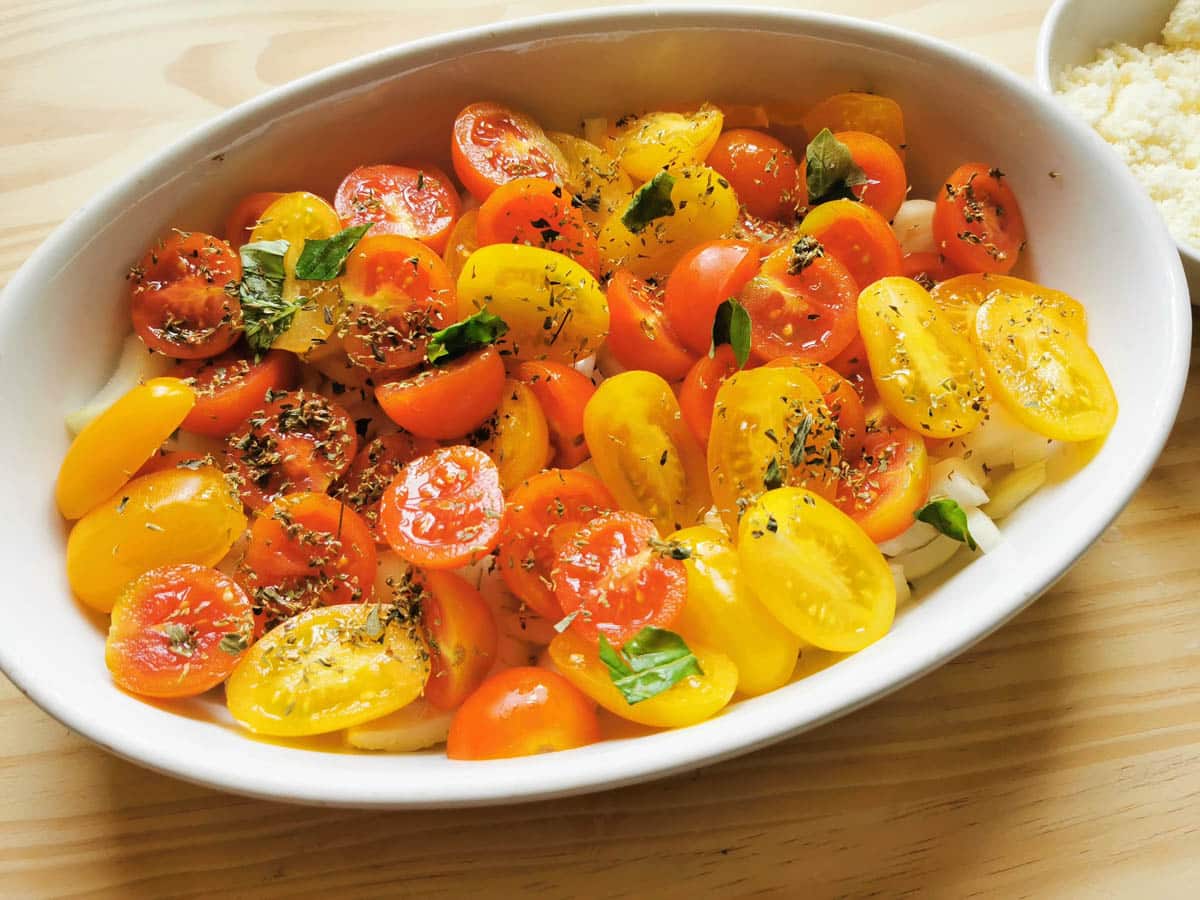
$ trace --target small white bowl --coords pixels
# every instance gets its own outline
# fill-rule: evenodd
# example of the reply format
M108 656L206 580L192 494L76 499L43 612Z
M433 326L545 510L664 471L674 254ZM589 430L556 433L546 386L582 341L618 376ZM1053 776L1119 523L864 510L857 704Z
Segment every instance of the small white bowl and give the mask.
M1191 318L1178 255L1156 210L1102 141L1044 94L996 65L942 43L880 25L819 14L761 10L669 7L651 10L628 8L540 18L425 39L336 66L252 100L190 134L88 203L34 253L0 296L0 406L7 424L4 459L9 476L0 495L0 539L5 567L0 665L23 692L66 725L122 757L182 778L241 793L315 804L397 808L503 803L624 785L747 752L845 714L930 671L1004 623L1058 579L1112 521L1150 470L1174 421L1187 371ZM216 229L232 202L247 191L308 188L328 195L352 166L386 160L428 159L445 164L453 114L468 102L488 97L527 109L551 128L573 128L582 116L711 99L729 102L810 102L846 89L870 89L894 96L906 111L914 196L930 196L958 163L978 159L1004 168L1022 204L1030 236L1021 271L1086 301L1091 339L1110 374L1123 409L1109 440L1080 473L1043 489L1005 523L1003 544L933 587L899 616L891 633L861 653L764 697L741 701L703 725L536 757L484 763L451 762L440 752L405 755L326 753L254 739L228 721L218 693L175 710L138 701L114 688L103 661L104 627L73 600L64 575L65 527L51 499L56 471L69 442L61 418L103 383L129 325L124 275L149 241L169 228Z
M1036 63L1036 75L1039 85L1050 94L1056 93L1058 80L1064 70L1094 61L1102 48L1117 43L1138 47L1151 43L1161 43L1163 29L1178 0L1120 0L1116 2L1097 2L1093 0L1056 0L1044 19L1039 32ZM1200 305L1200 249L1186 242L1176 240L1194 304Z

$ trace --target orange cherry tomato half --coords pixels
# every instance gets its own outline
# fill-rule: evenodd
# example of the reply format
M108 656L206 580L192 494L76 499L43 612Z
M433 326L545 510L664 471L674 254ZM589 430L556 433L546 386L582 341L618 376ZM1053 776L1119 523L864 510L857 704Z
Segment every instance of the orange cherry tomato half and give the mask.
M250 236L266 209L276 200L284 195L280 192L254 192L242 198L227 217L224 230L225 238L235 250L250 240Z
M228 351L220 356L200 361L187 361L179 366L178 376L189 380L196 395L196 403L181 425L182 430L213 437L224 437L232 433L252 414L266 405L268 393L288 391L295 387L299 378L299 367L296 355L285 351L269 350L258 362L235 351Z
M318 606L365 601L372 596L377 564L375 541L365 521L345 503L322 493L304 492L284 495L259 512L252 523L243 566L260 633L299 613Z
M853 385L865 405L877 395L871 375L868 357L865 344L859 332L842 352L826 364Z
M695 363L685 377L677 395L682 416L692 433L703 447L708 445L716 396L722 383L739 368L731 345L723 344L717 347L713 356L703 355Z
M584 410L596 389L590 379L572 367L551 361L528 361L520 364L517 370L517 378L529 386L546 417L554 450L553 466L572 469L590 456L583 430Z
M340 184L335 196L334 207L344 226L371 224L370 235L394 234L418 240L440 254L445 247L452 227L459 215L460 205L458 194L449 178L435 166L412 167L385 164L356 167Z
M543 178L560 184L565 182L568 172L567 162L539 125L531 117L495 103L480 102L469 105L458 114L453 125L451 148L453 166L459 179L471 194L481 201L485 200L501 185L519 178Z
M467 760L510 758L569 749L593 743L601 739L594 704L561 675L543 668L519 667L502 671L491 677L460 706L451 723L446 748L447 756L452 759Z
M718 240L701 244L685 254L673 268L667 282L664 307L669 325L683 345L696 354L706 354L711 346L713 325L717 309L724 300L737 296L743 287L758 271L760 259L760 246L753 242L738 240Z
M362 516L376 536L379 542L383 542L378 527L380 501L384 491L405 464L436 449L437 445L434 441L401 431L375 437L365 445L352 462L337 496Z
M886 141L876 135L860 131L842 131L834 134L835 138L847 147L854 161L864 173L867 183L853 187L852 192L858 200L876 210L889 222L894 217L907 196L908 186L904 163L898 152Z
M421 620L431 652L431 670L424 689L424 698L439 710L455 709L483 682L496 661L498 632L492 611L476 588L459 575L449 572L425 571L417 577L423 589L420 604Z
M407 464L382 495L380 511L380 528L387 543L402 557L416 566L435 570L452 569L472 563L491 552L498 543L504 502L497 465L482 451L463 444L436 450Z
M243 501L250 509L260 509L284 494L300 491L323 492L348 469L356 451L358 441L353 421L341 406L321 395L301 390L274 395L228 436L225 451L232 477L236 480Z
M1000 170L973 163L961 166L952 173L936 197L933 221L934 238L940 251L961 271L1007 274L1015 265L1026 238L1025 226L1017 199Z
M240 586L226 574L206 566L182 564L151 569L129 583L114 603L104 658L115 682L125 690L147 697L177 698L202 694L227 678L250 645L254 631L250 600Z
M619 511L600 515L581 527L558 551L552 575L556 597L564 614L572 617L571 630L590 640L597 640L601 634L616 646L622 645L647 626L668 627L683 608L687 595L687 574L682 561L672 558L659 542L659 535L652 519L635 513Z
M509 589L529 607L552 623L562 618L562 609L555 594L553 569L558 551L584 525L601 513L615 509L617 503L600 480L583 472L567 469L552 469L529 478L510 493L505 513L497 563L502 577Z
M844 469L836 500L838 507L849 516L877 543L897 537L913 524L913 514L927 501L930 479L930 468L925 442L920 435L894 422L886 420L866 434L861 455L850 460Z
M842 459L856 458L862 448L864 437L867 433L865 408L861 397L852 383L827 365L808 362L802 359L785 357L772 360L766 366L794 366L800 368L816 385L822 394L825 403L837 426Z
M611 322L606 344L618 362L626 369L642 369L656 373L668 381L677 381L684 376L693 363L694 356L679 340L668 326L663 314L663 291L654 284L640 278L626 269L619 269L612 277L606 290Z
M847 199L839 199L820 204L811 210L800 225L800 231L816 238L823 246L826 252L840 261L849 271L860 291L882 277L900 274L903 268L902 249L885 218L869 206Z
M729 181L741 203L751 215L771 220L782 220L794 215L797 207L807 205L807 191L803 172L790 148L777 139L761 131L739 128L726 131L720 135L705 162Z
M457 308L454 299L454 281L444 261L424 243L398 234L367 235L357 245L347 259L341 285L346 304L338 331L349 361L369 371L411 368L425 357L428 336L456 319Z
M520 178L501 185L480 206L476 223L477 242L481 246L502 243L518 243L539 247L560 253L576 261L595 276L599 276L600 258L598 241L584 220L579 203L563 186L543 178Z
M376 387L375 398L387 416L398 425L416 435L437 440L448 440L463 437L481 426L495 411L501 401L506 376L502 358L494 348L490 347L454 360L444 366L434 367L406 379L381 384Z
M207 234L175 231L167 238L159 240L130 271L132 320L134 329L149 348L174 358L195 359L217 355L231 347L238 337L242 320L240 301L227 287L241 278L241 260L227 242Z
M858 286L845 266L812 240L801 240L793 246L780 248L767 257L756 275L742 288L740 299L751 319L751 345L754 355L762 360L786 356L819 363L833 358L847 346L857 332L857 304Z
M959 275L958 269L943 255L935 252L906 253L903 258L903 275L916 281L928 290L937 284Z

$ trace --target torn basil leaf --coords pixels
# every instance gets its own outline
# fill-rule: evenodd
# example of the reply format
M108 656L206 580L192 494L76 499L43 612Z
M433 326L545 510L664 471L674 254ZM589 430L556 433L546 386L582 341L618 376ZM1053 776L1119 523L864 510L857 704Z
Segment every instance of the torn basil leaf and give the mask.
M806 147L806 175L809 203L814 204L836 199L857 199L851 188L867 184L867 177L861 168L855 163L848 147L836 139L830 129L826 128L821 130Z
M485 310L481 310L471 316L431 335L427 345L426 356L429 362L442 365L468 353L495 344L509 329L507 323L500 317Z
M242 267L242 277L237 289L243 316L245 338L250 348L260 355L270 348L275 339L289 327L294 316L306 302L302 297L288 302L282 297L285 277L284 259L289 248L289 242L285 240L245 243L239 250Z
M680 635L665 629L646 626L619 650L613 647L602 634L599 640L599 657L609 671L610 678L628 703L632 705L651 698L667 690L689 675L704 675L698 660Z
M295 274L298 279L307 280L333 280L341 274L345 261L366 232L371 228L373 223L366 223L349 227L328 239L306 239L295 267Z
M732 347L739 369L744 368L749 357L751 346L751 321L748 311L736 298L729 298L720 304L715 315L712 332L712 342L709 353L711 359L714 355L718 346L728 344Z
M666 171L658 173L648 182L636 191L622 216L622 222L631 233L638 234L656 219L671 216L675 213L675 207L670 195L676 179Z
M956 501L950 498L938 498L930 501L914 513L914 519L930 524L942 534L968 545L971 550L977 550L977 545L968 528L966 513Z

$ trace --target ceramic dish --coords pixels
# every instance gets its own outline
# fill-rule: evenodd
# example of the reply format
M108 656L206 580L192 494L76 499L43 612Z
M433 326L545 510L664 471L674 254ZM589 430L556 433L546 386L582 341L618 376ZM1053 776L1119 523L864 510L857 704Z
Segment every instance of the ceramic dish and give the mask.
M858 708L941 664L1010 619L1061 576L1130 499L1160 451L1177 412L1189 356L1190 313L1179 257L1156 211L1112 152L1049 98L988 62L931 40L874 24L817 14L770 11L673 8L654 11L626 9L547 17L431 38L336 66L247 103L194 132L97 197L58 230L12 279L0 301L0 406L10 424L4 457L10 473L0 505L0 539L6 563L5 626L0 633L0 666L39 705L73 729L126 759L188 780L247 794L308 803L368 807L428 807L502 803L602 789L676 772L762 747ZM1091 338L1115 385L1122 412L1105 446L1073 478L1045 487L1006 522L1002 546L936 585L926 585L884 639L849 659L766 696L738 703L703 725L538 757L483 763L451 762L441 753L377 756L319 752L252 740L224 718L223 703L198 700L184 716L127 696L114 687L103 664L103 629L70 595L63 572L65 527L53 505L52 484L68 440L62 417L104 382L128 323L124 274L150 238L170 225L211 230L234 199L253 189L303 187L329 195L343 173L365 161L426 157L446 164L445 135L458 108L485 96L527 109L549 128L572 127L584 110L601 115L712 98L732 102L810 101L850 88L876 90L900 101L913 139L914 195L925 196L963 159L985 158L1004 168L1022 201L1031 240L1020 274L1068 291L1087 302Z
M1124 0L1118 3L1098 3L1093 0L1056 0L1044 19L1039 34L1036 64L1036 75L1040 88L1052 94L1056 92L1057 79L1064 69L1089 63L1095 59L1100 49L1117 42L1137 47L1161 41L1163 28L1178 0ZM1194 304L1200 304L1200 249L1184 242L1177 242Z

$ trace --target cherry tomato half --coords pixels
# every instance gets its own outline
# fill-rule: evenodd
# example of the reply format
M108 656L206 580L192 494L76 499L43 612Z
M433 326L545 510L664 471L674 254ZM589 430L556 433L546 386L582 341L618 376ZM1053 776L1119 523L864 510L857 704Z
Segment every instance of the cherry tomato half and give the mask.
M437 440L459 439L480 427L497 408L503 395L505 376L504 364L498 352L491 346L480 351L458 358L443 366L435 366L406 379L380 384L375 388L375 399L388 417L403 428L419 436Z
M334 206L345 227L371 223L371 235L394 234L418 240L439 254L444 249L452 227L459 214L459 197L449 178L436 167L427 165L418 167L390 165L372 165L355 168L341 183L335 195Z
M803 172L790 148L777 139L763 132L750 129L734 129L721 133L708 157L707 164L726 177L734 189L739 200L751 214L765 219L780 220L794 216L797 208L808 204Z
M870 207L852 200L840 199L820 204L812 209L801 223L800 231L817 239L827 253L839 260L849 271L860 291L883 277L901 274L903 267L902 250L886 219Z
M908 184L904 163L896 149L883 139L873 134L860 131L844 131L833 134L835 138L847 147L855 163L863 172L867 180L866 184L856 186L851 190L859 200L877 211L888 221L893 219L907 196Z
M1015 266L1026 237L1025 226L1017 199L1000 170L975 163L962 165L951 174L937 195L933 221L934 238L941 252L963 272L1008 273Z
M405 464L436 449L437 444L432 440L401 431L378 436L367 443L354 459L345 477L344 483L337 493L338 497L359 513L382 543L382 538L378 530L380 500L385 490Z
M731 345L723 344L717 348L712 356L702 355L690 369L679 389L678 400L683 419L701 446L707 446L711 430L715 400L720 387L726 379L738 371L736 358Z
M664 308L670 328L682 343L695 354L706 354L711 346L713 325L717 309L722 302L739 294L743 287L758 271L760 260L760 246L754 242L735 240L716 240L700 244L684 255L670 272L665 293Z
M179 368L180 378L188 378L196 395L196 404L180 426L183 430L212 437L225 437L238 428L251 414L265 406L268 394L292 390L299 379L299 368L296 356L285 351L270 350L256 361L232 350L212 359L182 364Z
M875 135L883 139L898 152L903 153L906 144L904 122L901 108L897 102L888 97L861 92L847 92L834 95L817 104L803 116L802 123L809 136L814 136L827 127L831 132L858 131Z
M644 369L659 375L668 381L680 380L692 365L694 355L681 345L663 316L663 291L654 284L639 278L627 269L619 269L612 277L606 290L610 314L610 329L606 344L620 364L627 369Z
M599 275L599 250L596 238L583 218L579 202L560 185L543 178L521 178L509 182L496 189L480 206L476 226L477 239L480 246L502 243L527 244L560 253L576 261L594 275Z
M843 472L836 501L839 508L856 522L874 542L879 543L897 537L913 524L913 515L928 499L930 468L925 442L920 435L892 421L884 421L866 434L861 455L851 457Z
M562 184L566 179L568 167L562 154L533 119L526 115L495 103L479 102L467 106L456 117L453 127L451 148L454 170L467 190L481 201L485 200L501 185L519 178L542 178Z
M596 390L591 380L572 367L548 361L526 361L517 367L517 377L527 385L537 399L546 418L555 455L552 461L555 466L569 468L578 465L590 456L584 433L584 409Z
M862 398L852 383L827 365L807 362L801 359L784 357L773 360L766 366L793 366L798 368L816 384L838 429L838 439L843 459L852 459L857 457L862 448L864 437L867 431L866 415Z
M418 580L423 590L420 603L421 624L424 628L431 651L431 672L424 693L425 699L439 709L450 710L459 706L484 680L496 661L498 633L492 611L479 592L461 576L448 572L427 571L420 574Z
M251 240L251 234L267 208L284 194L277 192L256 192L244 196L233 209L226 220L224 233L226 241L236 250Z

